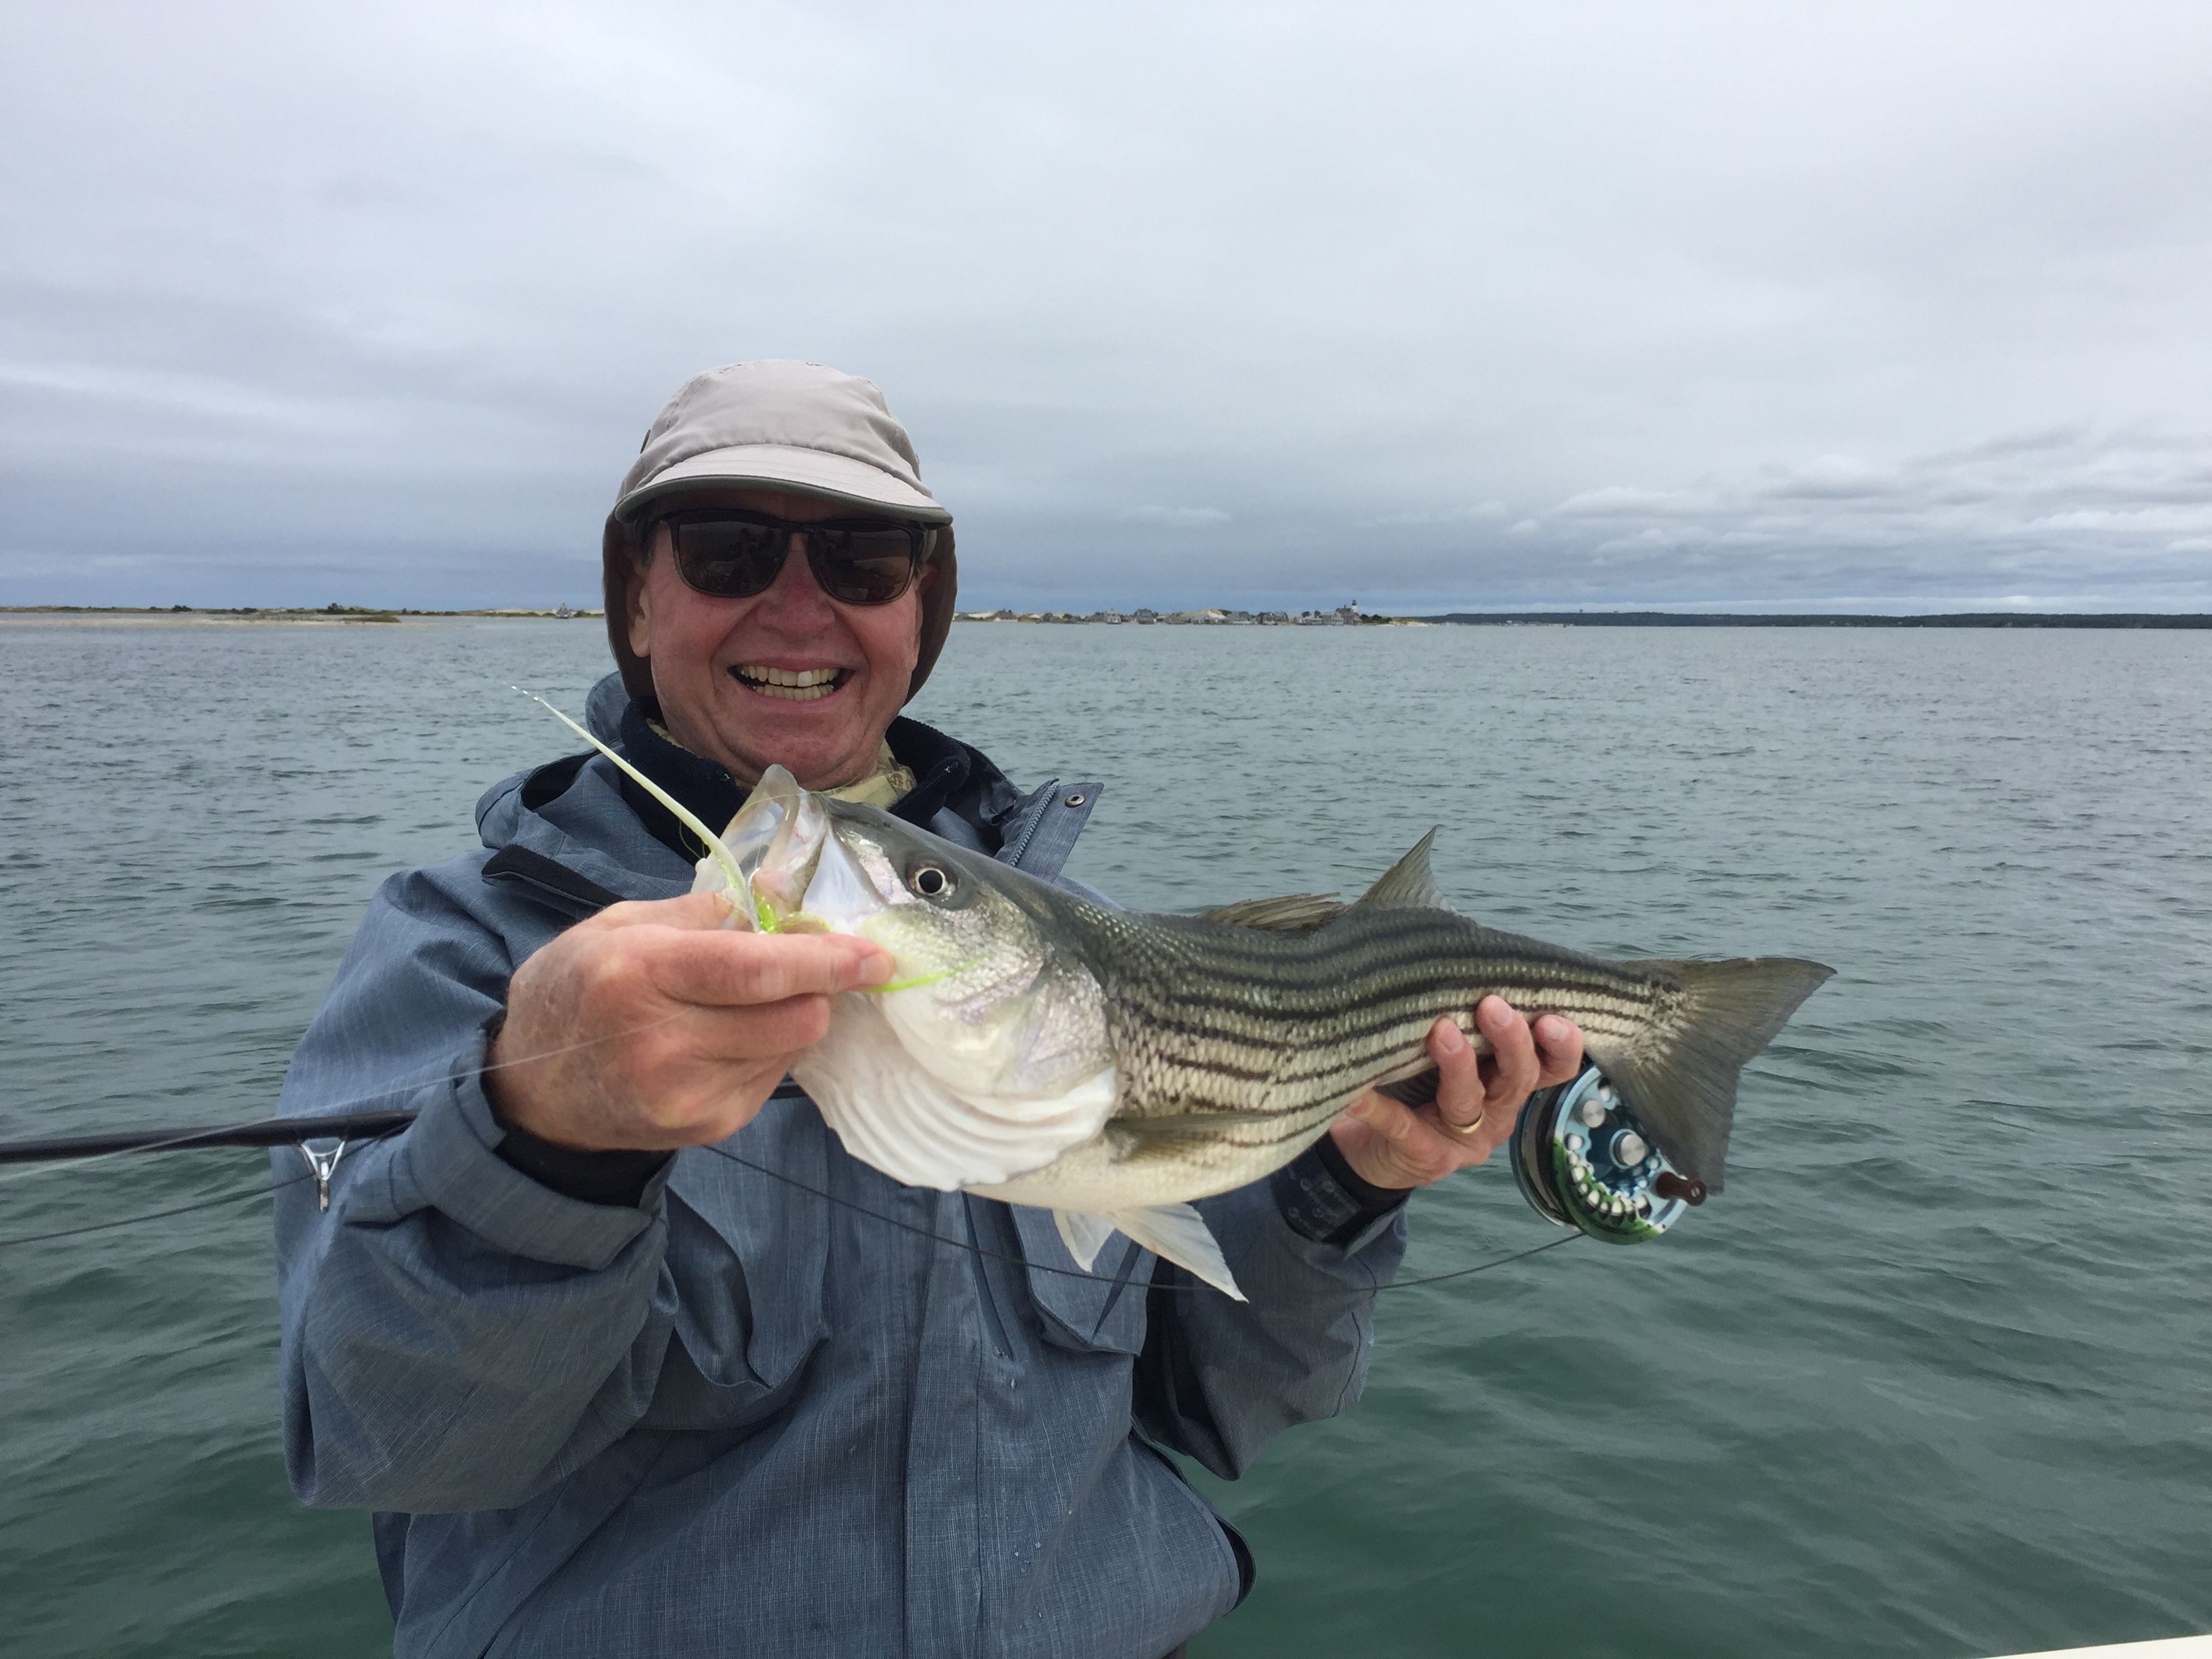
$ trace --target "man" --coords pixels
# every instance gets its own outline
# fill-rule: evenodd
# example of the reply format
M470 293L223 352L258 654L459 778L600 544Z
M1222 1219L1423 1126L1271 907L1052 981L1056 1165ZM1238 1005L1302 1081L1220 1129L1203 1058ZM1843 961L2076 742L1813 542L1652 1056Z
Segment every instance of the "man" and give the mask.
M306 1182L279 1194L287 1455L304 1502L370 1508L400 1655L1051 1655L1156 1659L1231 1609L1250 1585L1249 1554L1164 1455L1174 1450L1233 1477L1279 1429L1350 1404L1364 1377L1372 1296L1402 1254L1404 1192L1486 1158L1533 1087L1574 1074L1580 1033L1552 1015L1529 1027L1496 998L1477 1011L1495 1055L1481 1064L1449 1021L1431 1037L1442 1086L1420 1113L1371 1095L1275 1180L1200 1205L1250 1303L1237 1304L1129 1244L1079 1274L1042 1212L896 1184L848 1157L804 1098L771 1097L795 1052L825 1030L829 997L887 978L889 961L860 940L722 931L723 900L687 893L696 848L669 812L603 759L574 756L497 785L478 805L483 850L392 878L380 892L288 1074L283 1109L309 1113L374 1098L419 1109L406 1132L349 1153L321 1210ZM605 537L608 626L621 677L592 697L629 759L708 823L726 822L769 763L1054 879L1097 787L1019 792L975 750L898 715L947 639L957 580L951 519L923 488L911 444L872 384L810 364L751 362L697 376L661 411L620 489Z

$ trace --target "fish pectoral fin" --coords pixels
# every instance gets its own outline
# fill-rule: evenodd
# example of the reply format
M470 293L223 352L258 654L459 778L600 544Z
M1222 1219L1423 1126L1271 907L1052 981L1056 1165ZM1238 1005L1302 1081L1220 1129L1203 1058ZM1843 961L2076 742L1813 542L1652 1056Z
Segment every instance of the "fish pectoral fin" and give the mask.
M1294 894L1282 896L1236 902L1204 912L1200 919L1206 921L1261 929L1285 931L1314 931L1336 918L1350 907L1334 895Z
M1237 1301L1245 1301L1206 1221L1193 1206L1183 1202L1158 1206L1113 1212L1102 1216L1082 1218L1087 1221L1098 1221L1121 1231L1153 1254L1179 1266Z
M1387 908L1449 909L1452 908L1434 881L1428 857L1436 831L1432 829L1369 889L1357 902L1360 905Z
M1054 1210L1053 1213L1057 1231L1078 1267L1089 1273L1097 1256L1115 1230L1115 1222L1108 1217L1085 1212Z

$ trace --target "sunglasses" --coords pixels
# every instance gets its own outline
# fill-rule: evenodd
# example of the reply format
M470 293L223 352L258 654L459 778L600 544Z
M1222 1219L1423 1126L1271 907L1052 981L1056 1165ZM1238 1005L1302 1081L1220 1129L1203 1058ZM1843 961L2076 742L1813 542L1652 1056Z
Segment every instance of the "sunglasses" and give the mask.
M795 537L802 538L813 578L827 595L843 605L870 606L890 603L908 592L934 548L935 529L896 520L866 519L792 521L738 508L704 508L667 514L657 522L668 529L678 571L686 584L702 594L720 598L746 598L763 593L775 581Z

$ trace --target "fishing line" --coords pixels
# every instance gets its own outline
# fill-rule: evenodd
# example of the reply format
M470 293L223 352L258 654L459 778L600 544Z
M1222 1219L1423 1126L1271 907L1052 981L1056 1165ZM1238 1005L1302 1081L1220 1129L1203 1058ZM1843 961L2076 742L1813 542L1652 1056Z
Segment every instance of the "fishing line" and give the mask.
M950 1237L841 1197L715 1145L702 1149L824 1201L928 1241L1038 1273L1111 1285L1122 1281L1118 1278L1079 1269L1063 1269ZM0 1237L0 1249L55 1241L116 1230L251 1200L314 1178L311 1170L256 1188L157 1211L37 1234ZM1554 1249L1583 1235L1571 1233L1536 1246L1463 1269L1371 1287L1376 1294L1471 1276ZM1147 1290L1182 1292L1212 1288L1195 1282L1148 1285Z
M1576 1241L1586 1236L1578 1231L1550 1240L1544 1243L1472 1267L1454 1271L1412 1279L1395 1280L1389 1285L1376 1287L1376 1293L1439 1283L1486 1272L1492 1268L1524 1259Z
M1079 1269L1061 1269L1007 1253L994 1251L968 1241L940 1234L836 1195L716 1146L706 1146L704 1149L831 1204L885 1224L917 1237L966 1251L981 1258L1005 1262L1032 1271L1110 1285L1121 1282L1118 1278ZM1536 1255L1584 1236L1579 1232L1571 1232L1540 1245L1453 1272L1370 1287L1376 1294L1468 1276ZM1194 1291L1213 1288L1197 1282L1167 1285L1154 1283L1146 1287L1155 1291Z
M313 1177L310 1171L264 1186L153 1212L39 1234L0 1238L0 1249L79 1237L168 1218L264 1196L282 1188Z
M941 1234L841 1197L715 1145L703 1149L820 1200L926 1240L1047 1274L1111 1285L1118 1279L1081 1269L1061 1269ZM328 1115L412 1091L590 1048L666 1024L682 1016L673 1013L618 1031L512 1059L471 1071L408 1080L374 1092L328 1103ZM255 1189L163 1210L46 1233L0 1238L0 1249L106 1231L236 1202L314 1178L308 1171ZM126 1148L58 1160L76 1170L142 1152L187 1146L224 1130L204 1127ZM1533 1255L1582 1236L1578 1231L1527 1249L1453 1272L1372 1287L1376 1294L1474 1275ZM0 1175L0 1183L45 1172L57 1164L41 1164ZM1153 1289L1180 1291L1206 1288L1194 1283L1152 1285ZM246 1130L283 1121L270 1118L224 1127Z

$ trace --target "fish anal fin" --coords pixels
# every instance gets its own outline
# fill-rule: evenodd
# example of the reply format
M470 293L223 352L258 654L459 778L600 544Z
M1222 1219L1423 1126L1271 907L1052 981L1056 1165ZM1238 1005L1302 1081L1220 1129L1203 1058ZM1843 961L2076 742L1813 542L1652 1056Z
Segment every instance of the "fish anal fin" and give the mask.
M1296 894L1273 897L1236 902L1204 912L1200 920L1234 926L1280 931L1311 931L1325 925L1350 908L1334 895Z
M1155 1255L1181 1267L1237 1301L1246 1301L1203 1217L1190 1204L1178 1203L1146 1208L1116 1211L1100 1216L1085 1216L1079 1219L1119 1231Z
M1098 1254L1115 1230L1115 1223L1107 1217L1086 1212L1054 1210L1053 1213L1057 1231L1078 1267L1088 1273Z
M1428 857L1436 832L1432 828L1356 902L1360 905L1388 908L1451 909L1434 880Z
M1719 1193L1741 1067L1768 1045L1800 1006L1834 971L1817 963L1777 957L1711 962L1651 960L1623 965L1678 980L1680 1007L1662 1036L1632 1045L1595 1037L1588 1041L1589 1057L1620 1087L1644 1129L1676 1170Z

